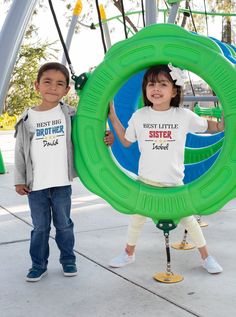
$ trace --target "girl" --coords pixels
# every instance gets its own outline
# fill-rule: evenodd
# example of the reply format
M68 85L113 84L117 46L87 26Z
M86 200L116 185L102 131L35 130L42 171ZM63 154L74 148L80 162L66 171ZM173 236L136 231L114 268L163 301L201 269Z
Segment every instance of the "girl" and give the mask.
M129 147L133 142L138 141L140 153L139 168L138 174L141 181L155 186L164 187L183 185L184 169L184 151L187 132L203 132L207 130L220 132L224 129L224 120L217 122L207 120L198 116L190 110L178 107L181 101L182 86L184 82L183 71L169 64L150 67L146 72L143 79L142 88L144 103L144 107L136 111L130 119L126 131L116 115L113 104L110 104L110 109L109 116L118 137L124 146ZM205 239L198 223L194 216L190 216L182 219L180 222L187 230L199 251L203 262L203 267L210 273L219 273L224 270L208 252ZM109 265L116 268L122 267L135 261L135 248L139 235L146 220L146 217L139 215L133 215L128 230L127 244L125 250L117 257L111 260Z

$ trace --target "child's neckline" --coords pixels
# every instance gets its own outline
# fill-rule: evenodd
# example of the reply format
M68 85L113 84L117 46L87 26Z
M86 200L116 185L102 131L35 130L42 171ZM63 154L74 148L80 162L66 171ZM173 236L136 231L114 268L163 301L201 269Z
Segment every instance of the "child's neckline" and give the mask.
M172 108L174 107L171 107L165 110L157 110L152 108L154 107L149 107L152 112L159 113L164 113L172 111Z
M51 108L47 109L36 109L41 106L38 106L31 108L33 111L40 112L44 112L52 110L57 108L60 104L58 103L57 105Z

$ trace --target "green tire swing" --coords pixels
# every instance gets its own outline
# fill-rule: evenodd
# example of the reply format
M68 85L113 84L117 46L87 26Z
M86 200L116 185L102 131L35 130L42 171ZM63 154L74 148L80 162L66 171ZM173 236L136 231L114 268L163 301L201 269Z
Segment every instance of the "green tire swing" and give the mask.
M236 67L226 59L220 49L211 39L191 33L173 24L156 24L145 28L131 38L115 44L108 52L103 61L89 77L80 95L80 102L73 126L73 136L75 151L75 165L79 176L84 185L91 191L103 198L117 210L123 213L132 214L140 214L152 218L155 223L164 220L171 220L176 225L181 218L191 215L206 215L216 212L230 200L236 196L236 148L235 144L236 126ZM108 106L109 102L130 76L153 65L160 64L167 64L170 62L176 66L193 72L202 78L209 84L220 100L224 111L226 130L224 143L219 157L210 170L198 179L187 185L171 188L156 188L142 183L126 175L117 165L103 141L104 133L106 129Z

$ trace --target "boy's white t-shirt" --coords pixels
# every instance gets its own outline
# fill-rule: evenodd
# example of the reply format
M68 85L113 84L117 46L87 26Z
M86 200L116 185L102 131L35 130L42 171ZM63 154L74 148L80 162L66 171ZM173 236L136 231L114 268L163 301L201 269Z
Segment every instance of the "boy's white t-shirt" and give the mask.
M66 126L65 117L59 104L58 106L46 111L37 111L30 109L28 113L28 118L31 132L34 132L34 136L32 140L31 139L30 153L32 161L33 171L33 186L32 190L38 190L53 187L69 185L70 183L68 176L67 148L66 143Z
M188 109L172 107L168 110L164 111L156 111L149 107L143 107L134 113L128 123L128 126L126 130L125 137L128 141L133 142L138 141L138 144L141 155L139 161L139 169L138 173L140 177L144 179L167 184L171 186L174 185L181 184L184 177L184 156L186 137L187 133L192 132L203 132L207 130L208 124L206 119L198 116Z

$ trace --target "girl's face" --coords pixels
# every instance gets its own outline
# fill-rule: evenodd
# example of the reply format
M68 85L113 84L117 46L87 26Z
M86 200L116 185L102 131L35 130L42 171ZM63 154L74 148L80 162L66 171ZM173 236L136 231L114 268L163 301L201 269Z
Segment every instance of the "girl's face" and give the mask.
M153 109L155 110L162 111L167 110L171 107L170 106L171 99L175 97L177 93L176 87L175 89L173 85L164 73L159 73L158 76L155 81L148 81L146 88L146 96L149 101L153 104Z

